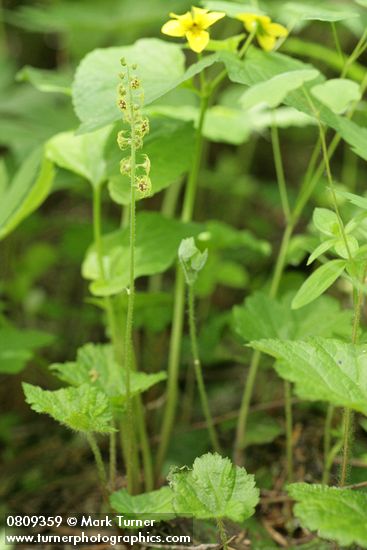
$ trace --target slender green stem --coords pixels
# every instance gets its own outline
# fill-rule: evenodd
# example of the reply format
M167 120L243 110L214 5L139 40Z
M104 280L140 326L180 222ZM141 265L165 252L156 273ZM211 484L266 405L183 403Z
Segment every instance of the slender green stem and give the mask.
M228 542L228 537L226 531L223 521L221 518L217 518L217 526L223 550L228 550L228 545L227 540Z
M110 447L109 454L110 458L109 469L109 477L110 487L112 491L113 491L115 487L116 471L116 454L117 456L116 447L116 433L115 431L110 434Z
M290 484L293 480L293 424L292 405L291 394L292 386L290 382L286 381L284 383L285 407L286 433L286 447L287 469L287 480Z
M130 206L129 225L130 229L129 244L129 258L130 262L129 269L129 277L128 300L125 337L125 350L124 359L126 394L126 426L128 447L127 454L127 480L128 490L131 494L136 490L138 474L138 465L134 458L135 454L134 451L136 443L134 429L133 406L131 391L132 356L133 350L133 322L135 291L135 251L136 229L136 143L136 137L134 119L134 104L129 79L129 72L127 68L129 104L131 128L130 167Z
M179 366L182 336L185 301L185 281L183 271L177 264L174 294L174 308L170 344L168 362L167 400L162 424L160 444L157 455L156 468L156 475L159 476L161 471L166 454L173 425L177 403ZM202 89L202 94L198 124L196 134L196 139L194 155L190 173L186 186L181 218L183 222L191 221L193 212L197 188L197 184L201 160L203 145L203 136L202 131L209 100L209 96Z
M342 50L335 22L331 22L331 26L335 44L336 48L336 50L340 58L342 65L344 66L345 63L344 54Z
M345 407L343 418L343 442L342 461L339 486L345 486L348 477L349 463L349 458L351 450L351 444L353 437L353 421L354 413L349 409ZM361 281L362 284L358 286L358 291L354 293L354 315L352 333L352 344L355 345L358 343L361 314L364 293L363 284L366 278L367 270L367 263L363 270Z
M207 396L199 353L195 317L195 304L194 285L188 285L188 307L189 327L192 353L196 378L203 412L205 417L210 438L213 449L219 453L221 452L218 437L214 425Z
M102 456L97 442L93 434L91 432L86 434L87 439L93 453L97 468L99 478L103 488L105 490L107 483L107 477Z
M324 459L322 480L322 484L328 484L330 475L330 467L331 465L329 459L331 447L331 432L334 413L335 407L331 404L329 404L327 410L324 429L324 436L323 453Z
M277 127L275 117L275 112L273 112L273 117L271 131L272 146L275 168L280 196L281 200L284 217L287 222L290 215L290 209L286 186L285 176L284 171L280 147L278 128Z

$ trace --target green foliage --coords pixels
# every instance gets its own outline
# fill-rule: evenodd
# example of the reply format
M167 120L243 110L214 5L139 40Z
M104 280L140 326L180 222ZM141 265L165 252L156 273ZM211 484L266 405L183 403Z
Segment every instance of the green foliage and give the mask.
M4 178L0 190L0 239L2 239L15 229L22 221L41 205L48 195L50 191L54 176L54 172L52 163L45 159L41 160L41 151L37 150L26 158L9 185L5 185Z
M354 102L359 101L361 97L361 93L359 85L355 82L347 79L330 79L323 83L313 87L311 91L314 96L322 103L330 108L335 113L339 114L345 112L350 105Z
M135 260L135 278L145 275L151 275L163 272L171 266L177 256L177 250L182 238L198 234L201 227L194 224L185 224L179 221L167 218L155 212L141 212L137 217L136 251ZM90 287L92 293L96 295L106 295L117 294L128 286L129 276L129 232L127 228L104 236L102 240L103 260L106 267L106 281L100 280L100 274L95 247L90 248L84 261L82 271L85 278L94 281Z
M193 285L196 280L199 273L203 268L207 260L208 254L207 249L202 252L196 247L194 238L192 236L181 241L178 251L178 255L185 277L187 285Z
M350 18L358 17L358 12L354 9L350 9L346 10L347 4L339 6L334 3L329 2L325 2L325 5L320 6L320 3L315 2L309 3L302 1L300 2L289 2L283 5L283 10L289 19L296 21L313 21L334 22L343 21Z
M110 498L110 503L113 509L127 517L133 517L136 515L138 519L144 519L145 515L147 519L154 519L155 521L172 519L175 515L173 507L173 495L172 491L169 487L165 486L158 490L134 496L130 495L124 488L112 494Z
M43 390L39 387L23 383L23 388L27 402L35 412L49 414L53 419L73 430L84 432L94 432L109 433L113 431L112 424L112 411L106 395L89 384L84 384L75 388L71 387L54 391L49 391Z
M348 546L356 544L363 548L367 548L367 495L363 492L346 489L301 483L296 483L288 486L288 491L291 497L297 501L295 508L295 514L300 520L304 527L317 532L320 537L337 541L341 546Z
M298 309L310 303L324 293L340 276L344 272L346 265L346 260L332 260L314 271L303 284L292 301L292 309Z
M173 505L177 514L193 516L198 519L227 518L240 523L252 516L259 499L259 491L255 487L254 476L247 474L246 470L237 466L233 466L230 460L219 455L208 453L195 460L191 470L186 468L172 470L169 476L170 485L174 494Z
M92 133L85 135L77 135L73 132L66 132L56 135L47 143L45 153L48 158L57 165L73 172L87 179L94 187L98 187L102 182L106 180L106 162L104 158L104 147L111 130L110 126Z
M17 73L16 78L18 81L29 82L40 91L51 93L63 93L61 94L71 95L71 80L68 75L61 74L54 71L39 69L29 66L25 66Z
M343 406L367 414L367 387L365 382L366 356L366 345L358 345L348 344L335 339L315 338L310 338L304 341L279 340L271 339L251 342L250 346L274 357L278 360L275 367L280 377L295 383L298 395L302 398L314 401L323 400L338 406Z
M53 336L43 332L35 330L21 330L10 327L4 327L0 329L0 372L3 374L16 374L20 372L32 358L34 354L34 350L47 346L53 341Z
M317 336L326 337L338 336L349 338L352 319L352 312L348 310L341 310L339 303L333 298L326 296L319 297L316 301L300 310L291 310L291 304L294 293L288 293L280 299L275 299L262 292L257 292L247 298L243 306L235 306L233 310L233 319L236 332L246 341L250 341L265 338L274 338L294 340L300 339L310 336Z
M76 361L59 364L54 364L50 367L62 381L74 386L79 386L89 384L108 396L114 404L123 404L126 398L125 372L114 358L113 348L109 345L87 344L78 350ZM130 383L131 384L130 391L132 395L137 395L147 390L154 385L166 378L166 372L148 374L141 372L132 372Z

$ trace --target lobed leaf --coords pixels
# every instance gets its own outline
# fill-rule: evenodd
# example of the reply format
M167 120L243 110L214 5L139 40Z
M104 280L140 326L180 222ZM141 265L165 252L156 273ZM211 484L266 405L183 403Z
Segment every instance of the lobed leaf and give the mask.
M336 541L343 546L348 546L352 544L358 544L363 548L367 548L367 494L363 492L319 485L311 485L304 483L289 484L287 489L291 497L297 501L294 511L304 527L317 532L320 537Z
M133 517L136 515L138 519L144 519L145 515L147 519L153 519L157 521L172 519L175 515L173 507L173 492L169 487L165 486L157 490L137 495L130 495L126 489L122 489L113 493L110 498L110 503L113 509L129 517Z

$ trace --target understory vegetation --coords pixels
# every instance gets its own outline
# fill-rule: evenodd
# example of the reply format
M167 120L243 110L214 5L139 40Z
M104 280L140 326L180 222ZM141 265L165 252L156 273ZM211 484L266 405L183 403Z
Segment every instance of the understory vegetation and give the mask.
M0 261L1 489L3 514L119 513L133 518L155 516L158 531L184 535L194 523L192 549L367 548L367 343L366 320L367 245L367 69L367 0L302 1L254 0L205 0L194 6L184 0L117 0L14 2L2 0L0 30L0 145Z

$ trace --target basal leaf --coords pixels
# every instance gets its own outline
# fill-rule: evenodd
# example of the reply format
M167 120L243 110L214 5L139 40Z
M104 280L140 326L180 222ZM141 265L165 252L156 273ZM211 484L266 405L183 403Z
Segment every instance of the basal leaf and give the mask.
M233 308L233 316L235 331L246 341L256 340L264 338L275 338L296 340L311 336L333 337L331 336L349 337L351 328L352 316L350 311L341 309L337 300L328 296L322 296L301 310L291 310L291 304L293 293L289 293L279 299L271 298L263 292L256 292L247 298L244 304Z
M173 507L173 492L169 487L165 486L158 490L134 496L130 495L126 489L122 489L113 493L110 498L110 503L113 509L119 513L121 513L128 517L132 517L136 516L139 519L154 519L155 521L172 519L175 515Z
M294 511L304 527L317 532L320 537L336 541L344 547L356 544L363 548L367 548L367 494L364 492L347 489L302 483L288 485L287 489L291 497L297 501Z
M107 178L106 169L106 161L104 157L104 147L111 131L111 127L107 127L85 135L76 135L73 131L57 134L46 143L46 156L57 165L65 169L73 172L85 178L95 187L99 186Z
M268 80L254 85L244 92L240 99L241 105L247 110L259 105L265 105L272 108L278 107L290 92L302 86L305 82L316 79L320 73L315 69L300 69L279 74Z
M292 305L292 309L298 309L310 303L321 295L336 281L343 272L346 265L346 261L337 259L338 260L332 260L317 269L308 277L299 290L293 300Z
M59 422L74 430L84 432L95 432L108 433L113 431L112 423L112 412L110 404L106 395L88 384L85 384L75 388L71 387L53 391L44 390L39 387L23 383L23 388L27 402L35 412L47 414Z
M41 205L48 195L50 191L54 176L54 171L52 163L46 159L42 159L42 151L36 150L29 156L25 160L14 177L11 183L6 187L4 185L0 197L0 239L4 238L12 231L28 216Z
M91 344L87 344L78 350L76 361L59 364L53 364L50 368L55 371L58 377L65 382L74 386L80 386L84 384L89 384L109 396L114 404L123 404L126 398L125 371L115 360L112 347L108 345ZM166 378L166 372L146 373L133 371L130 377L130 391L132 395L136 395L148 390L151 387Z
M312 400L322 400L338 406L347 407L367 415L367 378L366 373L367 357L365 345L355 346L351 344L347 344L335 339L315 338L310 338L304 341L277 340L276 339L252 341L250 346L274 357L279 361L274 365L280 376L295 383L296 391L301 398Z
M361 97L361 90L359 84L351 80L339 78L341 79L331 79L321 84L316 85L311 89L311 93L322 103L331 109L335 113L340 114L346 111L349 106L356 101L359 101Z
M208 453L196 459L191 470L185 469L174 469L169 476L169 482L174 494L173 505L177 514L193 516L198 519L227 518L237 522L242 522L253 514L259 499L259 492L255 485L254 476L247 474L245 469L233 465L228 458L224 458L217 454Z
M203 227L193 223L185 224L179 221L166 218L157 212L141 212L137 217L136 249L135 258L135 277L163 272L171 266L177 257L177 249L183 237L196 236ZM88 251L82 267L83 276L87 279L94 281L91 285L91 292L96 295L108 295L121 292L128 286L129 278L129 229L126 228L104 236L102 240L103 258L107 281L101 281L96 252L93 245Z

